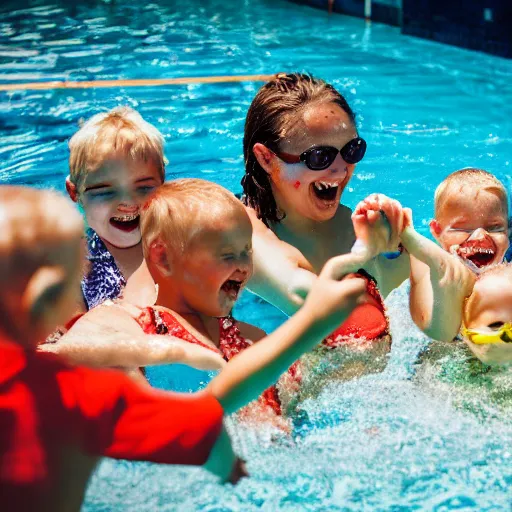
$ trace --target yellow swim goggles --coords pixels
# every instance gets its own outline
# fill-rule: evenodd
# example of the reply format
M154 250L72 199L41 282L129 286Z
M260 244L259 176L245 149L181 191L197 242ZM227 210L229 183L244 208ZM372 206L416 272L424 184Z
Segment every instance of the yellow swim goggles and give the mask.
M475 329L469 329L464 326L462 326L461 332L462 336L466 338L474 344L484 344L507 343L512 343L512 323L504 323L499 330L493 331L483 331Z

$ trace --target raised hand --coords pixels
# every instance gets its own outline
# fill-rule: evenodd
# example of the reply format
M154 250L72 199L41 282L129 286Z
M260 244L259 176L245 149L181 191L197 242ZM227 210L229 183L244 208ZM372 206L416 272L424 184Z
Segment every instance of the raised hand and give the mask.
M358 204L353 213L352 219L357 240L355 249L362 252L366 251L369 257L375 257L381 253L397 251L399 243L399 238L403 228L403 214L402 207L399 202L381 194L373 194Z
M366 291L366 282L362 279L351 275L363 266L367 260L367 255L355 252L332 258L327 261L318 277L315 281L307 297L304 307L310 308L318 318L333 323L332 331L340 324L340 319L347 317Z

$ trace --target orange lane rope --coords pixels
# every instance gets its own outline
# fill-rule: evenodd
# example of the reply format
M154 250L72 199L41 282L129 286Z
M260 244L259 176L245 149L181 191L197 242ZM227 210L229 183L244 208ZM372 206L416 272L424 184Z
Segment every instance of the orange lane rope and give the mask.
M80 81L65 81L39 82L8 84L0 84L0 91L35 90L66 89L99 88L126 87L137 87L194 84L205 83L221 83L236 82L259 81L269 81L273 75L243 75L239 76L221 76L199 77L190 77L154 79L108 80Z

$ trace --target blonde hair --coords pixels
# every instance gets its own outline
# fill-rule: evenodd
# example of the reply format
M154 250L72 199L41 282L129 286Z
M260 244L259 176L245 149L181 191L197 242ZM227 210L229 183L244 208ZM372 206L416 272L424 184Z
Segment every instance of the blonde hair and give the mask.
M28 278L40 267L55 264L64 257L62 249L64 245L75 243L79 246L84 227L82 216L67 198L53 191L13 186L0 186L0 287L8 288L21 279Z
M200 231L203 225L228 211L238 210L242 216L247 216L244 206L233 194L221 186L209 181L198 179L178 179L164 184L153 193L141 210L140 225L144 255L147 256L149 247L157 240L162 240L165 245L175 253L183 254L192 238Z
M446 201L448 194L457 189L460 193L464 187L472 187L491 192L497 195L503 203L508 216L508 196L504 185L492 174L484 170L476 168L465 168L452 173L444 179L436 189L434 199L434 216L437 217L440 210Z
M164 137L154 126L144 120L140 114L129 107L116 107L109 112L97 114L88 120L73 136L69 142L70 155L69 159L70 177L71 182L78 186L83 183L88 173L98 170L106 159L116 154L136 160L153 161L158 168L163 182L165 175L165 164L163 152Z

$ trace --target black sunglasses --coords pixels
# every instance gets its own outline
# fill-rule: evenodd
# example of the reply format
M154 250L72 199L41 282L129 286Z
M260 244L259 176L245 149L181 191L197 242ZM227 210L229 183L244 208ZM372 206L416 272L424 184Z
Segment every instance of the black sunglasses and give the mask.
M311 170L323 170L329 167L334 162L339 152L344 161L349 164L355 164L361 161L365 154L367 145L364 139L358 137L351 140L340 150L331 146L315 146L305 151L298 156L292 154L281 152L274 152L280 159L289 164L303 162Z

